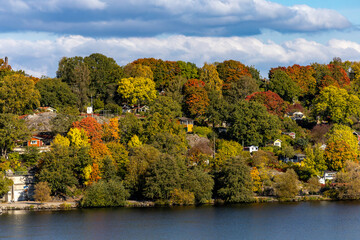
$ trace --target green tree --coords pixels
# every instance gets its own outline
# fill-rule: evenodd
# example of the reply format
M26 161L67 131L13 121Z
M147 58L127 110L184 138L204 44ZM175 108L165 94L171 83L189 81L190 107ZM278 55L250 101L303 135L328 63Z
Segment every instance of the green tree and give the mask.
M269 78L270 82L268 85L268 89L276 93L283 99L289 102L291 102L299 95L300 91L300 89L295 82L291 79L287 73L280 69L278 69L274 71L270 71Z
M323 89L320 93L315 100L315 104L313 112L316 116L320 116L324 120L329 121L337 123L352 123L351 116L359 116L360 112L360 100L357 96L350 94L344 89L339 88L334 86L330 86Z
M183 178L183 188L189 191L194 194L196 204L197 203L202 204L206 203L210 201L212 196L212 192L214 185L214 181L212 177L206 172L202 169L198 167L193 167L195 168L188 169L184 177Z
M151 79L142 77L137 77L133 78L131 77L129 78L125 78L121 79L118 83L119 87L118 88L118 92L122 97L125 100L131 105L152 102L157 97L157 93L155 89L155 83Z
M237 79L237 80L230 83L228 88L225 88L223 91L224 98L230 103L235 104L240 100L242 100L253 93L259 91L259 87L255 79L250 76L242 76Z
M198 78L199 76L198 70L197 66L193 63L181 61L177 61L177 63L180 69L180 75L186 78L187 79L191 79Z
M62 108L68 106L73 106L75 105L77 100L77 96L73 93L68 85L64 82L63 82L59 79L53 78L55 79L41 79L36 83L36 87L39 91L41 96L40 103L41 106L51 106L57 108Z
M14 185L12 180L5 177L3 173L4 172L0 172L0 197L1 197L5 194L9 192L10 188L10 186Z
M305 153L306 157L303 162L304 168L309 172L311 176L321 176L322 174L327 168L324 156L324 152L325 151L320 148L321 144L316 144L314 147L308 146L305 149Z
M158 113L164 116L166 116L170 119L174 119L182 116L181 105L170 97L166 96L159 96L158 98L154 100L155 101L150 104L150 109L151 113Z
M143 196L149 199L154 200L169 200L171 196L171 192L175 189L181 189L181 174L185 166L184 162L173 157L167 154L162 154L158 161L151 163L145 177L145 187L143 191Z
M270 141L279 137L280 122L277 116L269 114L264 106L256 102L240 101L236 106L230 117L227 122L231 125L228 130L228 135L234 140L241 142L243 141L245 145L264 145Z
M30 78L25 76L21 74L14 74L3 77L0 81L0 109L1 113L23 114L28 111L35 109L40 105L39 101L40 97L39 91L35 88L35 84Z
M280 199L293 198L299 193L299 182L298 177L296 173L293 169L288 169L285 173L281 174L275 176L274 182L274 186L276 193L276 194Z
M217 180L218 182L219 188L217 192L218 196L226 202L231 203L245 202L249 202L253 201L253 185L250 173L250 169L242 158L233 158L226 163L219 176Z
M101 100L106 103L113 101L115 96L116 92L115 88L117 84L117 81L123 77L123 71L121 67L117 64L113 58L106 57L105 55L98 53L94 53L83 59L90 71L90 84L89 86L91 94L96 98Z
M23 120L20 120L17 116L10 114L0 114L0 142L1 156L6 157L9 151L11 151L17 141L23 141L27 140L30 136L30 133Z

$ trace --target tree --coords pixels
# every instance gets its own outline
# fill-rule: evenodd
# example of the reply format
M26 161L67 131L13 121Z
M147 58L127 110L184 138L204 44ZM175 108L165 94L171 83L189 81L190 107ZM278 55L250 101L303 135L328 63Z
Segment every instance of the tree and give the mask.
M314 77L315 71L313 67L311 66L302 66L295 64L292 66L287 67L285 71L288 75L297 85L300 89L300 91L299 96L303 96L308 95L313 96L316 92L316 80Z
M233 158L226 163L224 167L220 173L218 180L217 178L219 188L217 192L218 196L226 202L230 203L249 202L253 201L253 195L252 188L253 190L253 185L250 173L250 168L246 164L244 160L240 158Z
M117 81L123 77L123 71L121 67L117 64L113 58L106 57L105 55L98 53L94 53L84 58L84 62L87 66L90 71L90 83L89 87L91 92L94 97L103 101L106 103L113 101L115 92L113 86L115 86Z
M344 141L337 141L335 142L330 142L327 146L325 150L325 158L327 166L329 170L339 171L343 169L344 167L345 162L348 161L357 162L357 154L350 149L350 145Z
M89 140L87 134L84 129L72 128L71 128L67 134L67 136L70 141L71 146L74 146L78 148L83 147L87 147L91 144L89 144Z
M303 162L304 168L309 172L311 176L321 176L323 172L327 169L327 167L324 156L324 152L325 151L320 148L321 144L316 144L314 147L308 146L305 149L305 153L306 157Z
M0 172L0 197L1 197L5 194L9 192L10 188L13 184L13 181L12 180L5 177L3 173L4 172Z
M129 196L129 194L121 182L115 180L111 180L107 181L102 180L93 184L88 188L86 189L84 197L81 201L81 206L86 207L114 207L125 206L126 200Z
M88 65L84 61L83 57L77 57L69 58L63 57L60 61L57 73L57 77L68 84L73 92L77 97L77 106L81 111L85 106L88 102L88 98L90 87L90 71Z
M47 182L51 190L54 195L66 196L70 194L70 188L75 186L79 183L73 171L75 166L73 158L70 155L68 148L54 145L51 151L45 153L41 162L38 173L36 175L37 180L40 182Z
M205 114L207 107L209 104L209 99L206 91L204 87L205 83L199 80L195 79L189 79L184 86L184 91L186 100L185 101L186 106L189 114L190 115L196 118L200 118L201 116Z
M116 142L120 140L119 129L119 120L116 118L112 118L109 120L109 124L105 123L103 125L103 131L104 133L102 139L106 141L107 142L114 141Z
M243 100L244 99L249 95L255 92L259 91L259 87L256 81L256 80L249 76L242 76L238 79L228 84L229 87L224 88L223 93L224 97L229 103L236 104L239 100Z
M228 60L221 63L217 64L217 71L219 75L220 79L222 79L224 83L223 88L226 89L231 88L230 84L234 82L237 82L242 76L252 77L252 76L249 70L245 65L238 61L232 60Z
M40 101L40 105L43 106L51 106L57 108L63 108L67 106L73 106L76 104L77 100L77 96L73 93L68 85L64 82L63 82L59 79L53 78L55 79L40 79L36 84L36 88L38 89L41 96Z
M212 64L209 64L205 63L203 67L200 70L200 77L199 79L205 83L205 88L209 91L213 90L216 91L221 95L221 93L223 85L223 80L220 79L216 66Z
M336 173L336 177L335 182L338 183L335 187L336 195L337 198L342 200L345 199L360 199L360 171L359 164L351 161L347 161L349 162L346 162L344 167L344 171Z
M47 182L38 182L35 186L34 197L35 201L45 202L50 200L51 199L50 194L51 194L51 190Z
M256 92L246 97L246 100L251 101L255 101L259 103L264 105L267 109L269 113L276 115L280 117L283 117L287 109L288 105L279 95L271 91L266 91L268 92Z
M216 141L216 155L215 162L213 163L215 167L220 167L224 165L230 158L240 156L243 151L243 146L242 146L237 142L233 141L221 140L223 139Z
M298 177L296 173L293 169L288 169L285 173L281 174L275 176L274 183L274 189L275 187L276 194L280 199L293 198L299 193L299 188Z
M180 70L180 75L188 79L192 79L197 78L199 77L198 70L197 66L193 63L181 61L177 61L177 64Z
M286 72L281 69L271 69L269 74L269 78L270 82L268 85L268 89L276 93L283 99L286 101L291 102L299 95L300 90L298 86L296 84L289 76Z
M157 96L157 93L155 89L155 83L151 79L142 77L137 77L133 78L132 77L128 78L125 78L121 79L118 83L119 86L117 91L122 97L125 100L130 104L132 105L136 104L140 105L144 103L152 102Z
M339 88L334 86L330 86L324 88L320 93L315 100L315 106L313 112L315 115L319 116L324 120L325 120L337 123L352 123L351 116L359 116L360 112L360 100L357 96L350 94L344 89Z
M202 204L206 203L210 201L212 196L212 192L214 185L214 181L212 177L206 172L202 169L198 167L195 167L191 169L188 169L184 177L183 178L184 183L183 184L183 188L194 194L196 204L197 203Z
M87 135L91 141L95 142L96 141L101 142L102 137L103 133L102 125L99 123L98 123L96 119L92 117L87 117L80 120L82 121L73 122L73 128L76 128L83 129L86 131Z
M40 96L39 91L35 87L34 82L29 78L21 74L13 74L3 77L0 81L0 112L3 113L24 114L26 112L37 108L40 104L39 100Z
M23 120L20 120L17 116L10 114L0 114L0 145L1 153L2 157L6 157L9 151L11 151L17 141L23 141L27 140L30 136L30 133Z
M124 71L125 77L134 77L132 78L139 77L147 78L153 80L154 80L153 71L152 73L151 67L139 64L135 64L132 63L128 64L124 67Z
M181 116L182 115L181 106L178 102L167 96L160 96L151 104L150 105L150 109L151 113L158 113L164 116L166 116L170 119L174 119Z
M145 177L145 187L143 192L143 196L149 199L154 200L169 200L171 196L171 192L175 189L181 189L181 173L185 167L184 163L171 156L167 154L161 154L158 161L151 163Z
M130 189L132 197L137 198L141 197L143 190L145 186L145 175L150 165L157 161L160 156L160 152L155 148L151 146L147 145L142 145L138 147L131 149L129 155L129 164L127 165L127 169L124 182L127 189Z
M228 130L228 135L234 140L240 142L244 142L245 145L264 145L268 142L279 137L280 122L277 116L272 115L268 113L265 107L258 103L253 101L240 101L239 103L232 112L232 116L226 121L231 124Z

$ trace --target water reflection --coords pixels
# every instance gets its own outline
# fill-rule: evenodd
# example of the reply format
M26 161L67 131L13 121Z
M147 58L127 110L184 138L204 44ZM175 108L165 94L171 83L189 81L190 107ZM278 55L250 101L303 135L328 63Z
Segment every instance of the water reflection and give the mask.
M25 239L153 239L357 239L360 234L360 202L305 202L301 203L280 203L248 204L214 207L210 206L198 207L148 208L89 209L85 210L57 211L53 212L49 211L34 212L30 211L11 211L0 216L0 238Z

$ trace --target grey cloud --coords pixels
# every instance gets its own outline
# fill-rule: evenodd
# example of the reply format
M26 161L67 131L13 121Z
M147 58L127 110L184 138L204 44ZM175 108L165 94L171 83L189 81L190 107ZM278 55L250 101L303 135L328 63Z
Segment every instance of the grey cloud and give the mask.
M343 16L336 11L325 9L315 9L305 5L300 5L288 7L265 0L161 0L43 0L16 0L10 1L0 0L0 20L8 23L0 31L4 32L21 31L28 31L51 32L59 34L77 34L94 37L111 36L115 37L144 36L155 36L163 34L179 34L191 36L242 36L258 34L263 29L269 29L284 33L289 32L309 32L348 29L352 24Z

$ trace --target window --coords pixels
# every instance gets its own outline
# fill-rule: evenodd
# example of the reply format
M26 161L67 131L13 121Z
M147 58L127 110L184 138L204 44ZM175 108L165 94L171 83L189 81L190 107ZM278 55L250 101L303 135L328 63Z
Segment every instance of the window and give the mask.
M38 141L36 140L31 140L31 145L36 145Z

